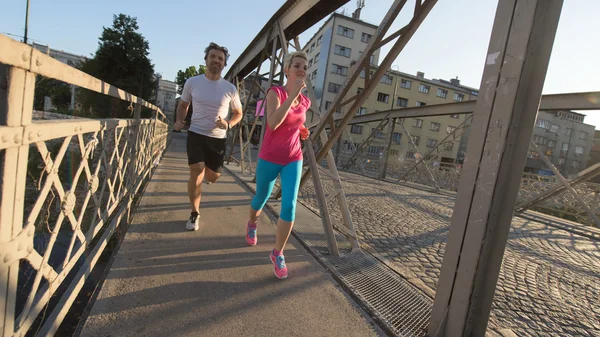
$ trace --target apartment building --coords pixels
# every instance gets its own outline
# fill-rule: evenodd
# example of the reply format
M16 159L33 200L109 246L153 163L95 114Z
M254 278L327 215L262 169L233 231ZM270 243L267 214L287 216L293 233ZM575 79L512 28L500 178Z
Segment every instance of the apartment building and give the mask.
M328 110L347 78L351 65L359 59L363 51L376 31L378 26L334 12L303 49L309 56L308 75L314 90L319 108L324 112ZM460 84L458 79L445 80L425 78L423 71L413 75L391 69L381 79L367 100L355 113L359 115L398 108L458 102L476 99L478 90ZM408 132L421 152L424 156L465 120L466 115L456 115L431 118L409 119L403 120ZM350 149L364 142L378 125L379 122L350 126L340 142L342 149ZM391 152L392 157L414 158L416 151L403 128L398 124L394 131ZM442 162L455 162L459 148L458 136L457 141L446 144L431 155ZM375 156L381 156L386 138L386 130L377 130L366 149L366 153ZM364 82L359 79L353 84L348 93L348 98L363 90ZM371 75L377 70L379 59L379 50L371 56ZM350 106L347 106L335 112L338 116ZM309 120L316 120L316 116L308 115ZM359 77L365 78L364 70Z
M585 115L570 111L539 111L531 140L542 150L556 168L565 176L571 176L576 174L588 166L592 149L595 133L595 127L584 123ZM527 157L525 171L540 174L546 174L551 175L552 173L542 160L537 152L532 148L530 148Z

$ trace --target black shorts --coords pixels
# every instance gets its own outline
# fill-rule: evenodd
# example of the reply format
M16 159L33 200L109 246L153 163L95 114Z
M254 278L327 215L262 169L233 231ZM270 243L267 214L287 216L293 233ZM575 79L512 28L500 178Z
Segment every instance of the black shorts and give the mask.
M226 139L222 139L210 137L192 132L188 130L187 143L188 164L191 165L197 163L204 162L206 167L215 172L220 172L223 166L226 146Z

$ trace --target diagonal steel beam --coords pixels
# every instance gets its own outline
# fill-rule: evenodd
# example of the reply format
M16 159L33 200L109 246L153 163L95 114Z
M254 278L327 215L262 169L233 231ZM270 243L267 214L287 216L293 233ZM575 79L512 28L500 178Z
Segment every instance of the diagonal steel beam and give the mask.
M600 227L600 221L594 212L574 189L571 184L567 181L546 156L533 140L530 141L530 146L534 148L537 153L540 154L541 158L544 162L552 171L557 177L561 183L579 202L583 207L588 214L588 216L596 223L596 227Z
M384 59L380 67L376 71L372 79L353 103L351 107L346 113L344 117L336 128L335 132L331 132L331 137L325 142L317 155L317 161L321 161L331 149L334 143L340 136L357 109L364 103L376 86L378 81L387 71L391 67L392 63L410 40L420 25L437 2L437 0L425 0L407 27L405 33L396 42ZM404 6L407 1L397 0L391 7L379 26L379 30L374 38L372 38L358 62L359 65L368 60L373 50L372 47L381 40L393 22L396 17ZM317 135L324 130L327 122L328 117L333 115L337 105L343 100L350 89L350 86L359 75L358 69L361 68L355 65L352 69L343 87L334 100L334 103L326 118L322 119L316 130ZM306 183L311 170L307 170L303 175L300 186Z
M523 202L515 207L515 211L520 213L536 205L564 192L567 188L561 184L557 184L557 185L535 196L529 200ZM585 182L599 175L600 175L600 163L597 163L578 173L576 177L568 181L569 185L573 187L577 185Z

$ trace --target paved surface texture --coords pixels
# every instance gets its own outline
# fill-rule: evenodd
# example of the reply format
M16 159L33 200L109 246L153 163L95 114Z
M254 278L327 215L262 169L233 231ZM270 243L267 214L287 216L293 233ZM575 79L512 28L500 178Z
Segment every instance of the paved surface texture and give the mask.
M189 212L186 188L188 172L185 151L185 134L174 134L171 145L146 190L133 221L84 327L81 336L294 336L375 336L382 333L366 319L360 309L343 293L330 275L291 237L286 250L286 258L291 276L285 280L276 280L268 254L275 240L275 227L266 216L261 217L258 246L248 247L245 242L245 224L251 196L226 172L218 183L205 186L201 208L202 223L199 232L189 232L184 229Z
M510 329L519 336L600 336L600 242L538 222L514 218L501 271L493 306L492 318L500 327ZM427 294L434 294L439 276L455 197L436 194L400 185L381 181L350 173L340 173L351 212L360 238L374 253ZM318 212L312 184L308 183L300 193L300 202ZM330 181L323 179L325 190L329 192L333 187ZM338 209L334 206L334 215L340 223L341 217Z

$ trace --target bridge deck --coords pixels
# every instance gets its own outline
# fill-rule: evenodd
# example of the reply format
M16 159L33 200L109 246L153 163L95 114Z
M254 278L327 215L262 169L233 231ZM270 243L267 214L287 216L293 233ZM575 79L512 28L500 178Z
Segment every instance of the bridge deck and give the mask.
M175 135L160 165L146 189L135 216L80 336L265 336L278 335L301 336L374 336L381 334L366 318L352 300L341 291L329 273L292 237L286 249L286 256L291 276L285 280L276 280L268 254L274 242L275 227L265 215L260 219L259 244L255 247L248 247L245 242L245 224L251 195L226 171L218 183L203 187L204 191L201 209L202 221L199 232L187 232L184 227L189 214L186 186L188 174L185 151L185 133Z

